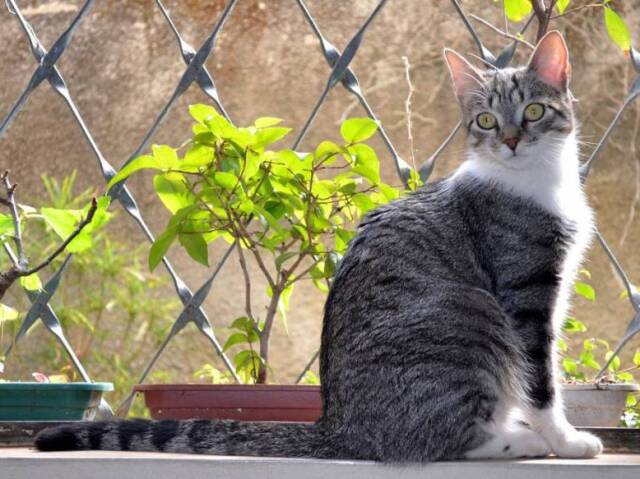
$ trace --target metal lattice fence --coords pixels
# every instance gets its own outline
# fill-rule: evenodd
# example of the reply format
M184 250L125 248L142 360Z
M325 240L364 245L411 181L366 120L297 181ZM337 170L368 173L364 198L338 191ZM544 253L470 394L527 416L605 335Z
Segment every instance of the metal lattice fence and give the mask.
M95 0L86 0L68 26L47 52L30 24L25 18L15 0L5 0L6 7L19 23L27 39L37 66L28 83L13 106L0 123L0 139L8 133L9 127L34 91L46 81L66 104L82 133L106 183L116 174L116 170L102 154L74 101L58 65L77 29L89 14ZM145 149L175 103L193 84L197 85L230 122L231 118L219 96L213 77L205 65L228 18L239 0L228 0L205 41L197 50L184 40L161 1L154 1L174 35L186 67L171 96L160 111L135 150L131 154L123 167ZM307 22L315 35L330 71L325 85L301 130L291 146L295 151L312 126L319 110L331 90L340 85L356 98L370 118L379 121L367 100L356 75L350 66L360 47L370 26L390 1L380 0L341 52L324 36L303 0L294 0L301 13L300 20ZM209 341L235 380L239 381L232 364L224 353L208 317L202 306L215 280L234 247L230 246L205 282L194 293L178 275L167 258L161 260L184 307L161 345L142 373L139 382L143 382L170 341L189 323L193 323ZM13 345L21 339L34 323L40 320L61 344L68 354L83 380L90 382L90 378L66 338L57 315L49 304L72 257L68 255L60 267L46 283L40 292L27 292L31 307L24 318L14 341L4 355L8 356ZM520 42L513 40L496 56L484 44L457 0L450 1L476 45L481 60L492 68L504 68L511 61ZM637 76L621 106L601 139L581 169L582 178L586 181L595 160L625 111L640 94L640 54L632 49L630 58ZM597 238L624 284L633 310L633 316L622 339L615 349L616 354L640 329L640 294L634 288L627 275L600 233ZM139 227L150 242L155 240L131 192L124 183L119 183L107 192L113 202L117 202ZM411 169L398 153L382 124L378 131L394 163L397 175L405 183L409 177ZM438 158L456 136L462 125L458 121L441 145L423 163L419 170L422 181L427 181ZM119 408L119 414L126 414L133 399L133 392ZM13 262L18 261L9 243L3 243L4 250ZM110 406L103 400L100 411L105 415L112 414ZM299 381L316 359L316 352L299 377ZM529 27L534 17L533 13L521 30L521 34ZM608 364L602 368L601 375L606 369Z

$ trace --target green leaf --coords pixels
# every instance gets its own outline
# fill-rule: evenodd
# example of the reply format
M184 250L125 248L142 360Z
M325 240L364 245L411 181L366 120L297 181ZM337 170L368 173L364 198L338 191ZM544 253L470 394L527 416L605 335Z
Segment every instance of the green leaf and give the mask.
M10 235L14 234L14 230L13 221L12 217L8 215L0 214L0 238L5 235Z
M568 332L583 332L588 331L584 323L572 317L567 317L562 327L563 331Z
M563 14L568 6L570 2L570 0L557 0L556 4L556 8L557 8L559 14Z
M246 214L250 214L254 212L255 205L252 200L248 198L244 198L240 203L239 205L239 209Z
M599 363L595 359L591 351L583 351L579 356L580 363L584 366L598 371L601 367Z
M169 228L163 232L160 236L156 238L150 250L149 257L149 268L152 272L162 260L162 259L177 236L176 230L173 228Z
M316 164L324 160L323 165L329 166L330 165L337 160L339 154L343 153L343 150L339 146L334 143L330 141L322 141L318 146L315 151L314 156L314 163Z
M30 274L31 275L19 278L20 283L23 288L29 291L40 291L42 288L42 284L40 279L37 273Z
M566 342L563 338L559 338L556 340L556 344L559 351L565 352L568 350L568 346Z
M631 47L631 36L629 30L624 21L617 13L610 8L606 7L604 10L604 19L607 32L609 36L616 44L621 49L625 52L629 52Z
M153 182L155 191L162 202L169 211L174 214L179 210L191 205L194 203L195 199L189 190L184 175L173 172L160 174L155 176Z
M375 208L375 204L366 194L362 193L357 193L359 194L354 195L352 199L353 202L359 210L361 214L365 214L369 211Z
M4 304L0 303L0 325L5 322L10 321L16 320L19 315L18 311Z
M640 350L637 350L634 355L632 360L635 366L640 367Z
M209 146L201 144L195 144L186 152L183 160L181 166L182 169L186 169L190 171L192 169L210 164L214 160L213 148Z
M366 179L372 184L377 185L380 181L380 164L377 156L374 150L369 146L365 144L358 144L349 148L349 152L355 157L355 162L352 171L359 174Z
M135 172L144 169L166 170L178 166L178 159L175 150L167 146L161 146L153 145L154 156L144 155L137 157L121 169L117 173L108 183L107 188L108 189L125 179Z
M320 385L320 380L318 376L312 371L308 370L304 375L301 381L300 380L300 384L311 385Z
M615 374L616 379L620 381L627 382L634 382L634 376L629 372L623 371Z
M238 332L233 334L228 338L223 347L223 353L233 346L238 344L249 343L249 339L245 333Z
M621 362L620 357L616 355L612 360L608 366L608 370L612 372L618 371L620 368ZM611 357L613 355L613 351L607 351L606 355L605 356L605 360L608 361Z
M279 299L278 306L278 311L282 320L283 325L286 333L288 336L288 324L287 313L289 309L290 299L294 288L294 284L290 284L288 287L283 290Z
M238 182L238 178L234 175L232 173L216 171L213 176L214 181L219 185L228 190L233 190Z
M51 208L41 208L41 214L45 221L62 240L66 239L72 234L81 218L81 210L67 210ZM91 236L83 229L71 242L65 250L71 253L81 253L91 248L92 244Z
M179 236L179 242L185 249L191 258L201 264L208 266L208 246L202 234L189 234L181 233Z
M577 364L575 360L571 358L565 357L562 361L562 365L564 370L568 375L573 376L576 374L577 370Z
M90 205L87 205L83 210L69 209L41 208L40 213L45 221L61 239L66 240L75 230L78 224L82 219L87 217ZM104 225L112 216L107 210L109 203L109 197L104 196L97 199L97 208L92 221L70 242L65 251L72 253L79 253L89 250L93 245L91 234Z
M580 281L576 281L574 288L576 293L581 296L588 300L592 301L596 301L596 294L594 288L590 285L586 283Z
M293 251L289 251L282 254L277 257L276 256L275 263L276 268L279 272L281 270L284 263L288 260L294 257L298 256L299 253Z
M348 119L343 122L340 128L341 135L346 142L351 144L361 142L371 137L376 132L378 125L375 121L369 118L351 118L353 119Z
M504 0L504 9L507 17L510 21L515 22L520 22L526 18L530 14L532 10L532 5L530 0Z
M266 128L278 125L279 124L283 121L282 119L273 117L261 117L257 119L256 119L253 125L257 128Z
M633 393L629 393L627 396L625 403L625 407L628 408L632 408L638 404L637 396Z
M291 130L291 128L281 127L270 127L268 128L264 128L258 131L257 135L257 141L256 146L260 147L269 145L278 141L284 138Z
M388 201L392 201L400 197L400 190L384 183L380 183L379 182L378 187L386 199Z
M216 116L219 116L218 112L211 106L203 104L195 104L189 106L189 111L192 117L200 124L205 125L207 121L211 119Z

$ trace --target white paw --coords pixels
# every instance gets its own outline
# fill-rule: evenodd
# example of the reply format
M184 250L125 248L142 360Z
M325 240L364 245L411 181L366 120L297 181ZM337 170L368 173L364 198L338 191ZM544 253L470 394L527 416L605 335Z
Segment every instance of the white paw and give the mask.
M537 433L531 430L524 429L513 434L513 437L510 441L510 448L506 453L507 457L544 457L550 454L551 449L545 440Z
M603 447L601 440L592 434L573 430L569 431L560 438L552 442L552 450L557 456L567 458L592 458L602 453Z

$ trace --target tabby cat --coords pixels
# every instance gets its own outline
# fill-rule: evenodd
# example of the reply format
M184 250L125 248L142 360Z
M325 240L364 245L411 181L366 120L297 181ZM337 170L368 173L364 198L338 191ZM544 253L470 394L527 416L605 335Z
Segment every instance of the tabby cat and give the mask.
M592 232L592 214L581 188L575 122L568 85L570 74L567 48L560 34L552 31L540 41L527 67L479 71L452 50L444 51L467 132L466 160L454 174L374 211L365 218L338 269L325 308L320 367L324 412L316 425L199 420L98 422L58 427L44 431L35 439L38 450L92 449L181 452L204 454L364 459L397 462L485 458L541 457L552 453L564 457L593 457L603 450L598 437L574 430L565 417L558 383L554 342L566 312L572 282Z

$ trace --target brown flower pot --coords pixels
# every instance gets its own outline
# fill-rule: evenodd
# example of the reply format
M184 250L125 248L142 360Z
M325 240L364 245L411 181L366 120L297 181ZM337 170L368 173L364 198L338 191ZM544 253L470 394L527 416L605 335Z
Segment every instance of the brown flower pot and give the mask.
M136 385L133 390L144 393L146 405L154 419L228 419L249 421L315 422L322 414L322 404L319 386L265 385L218 385L196 384L159 384L157 385Z

